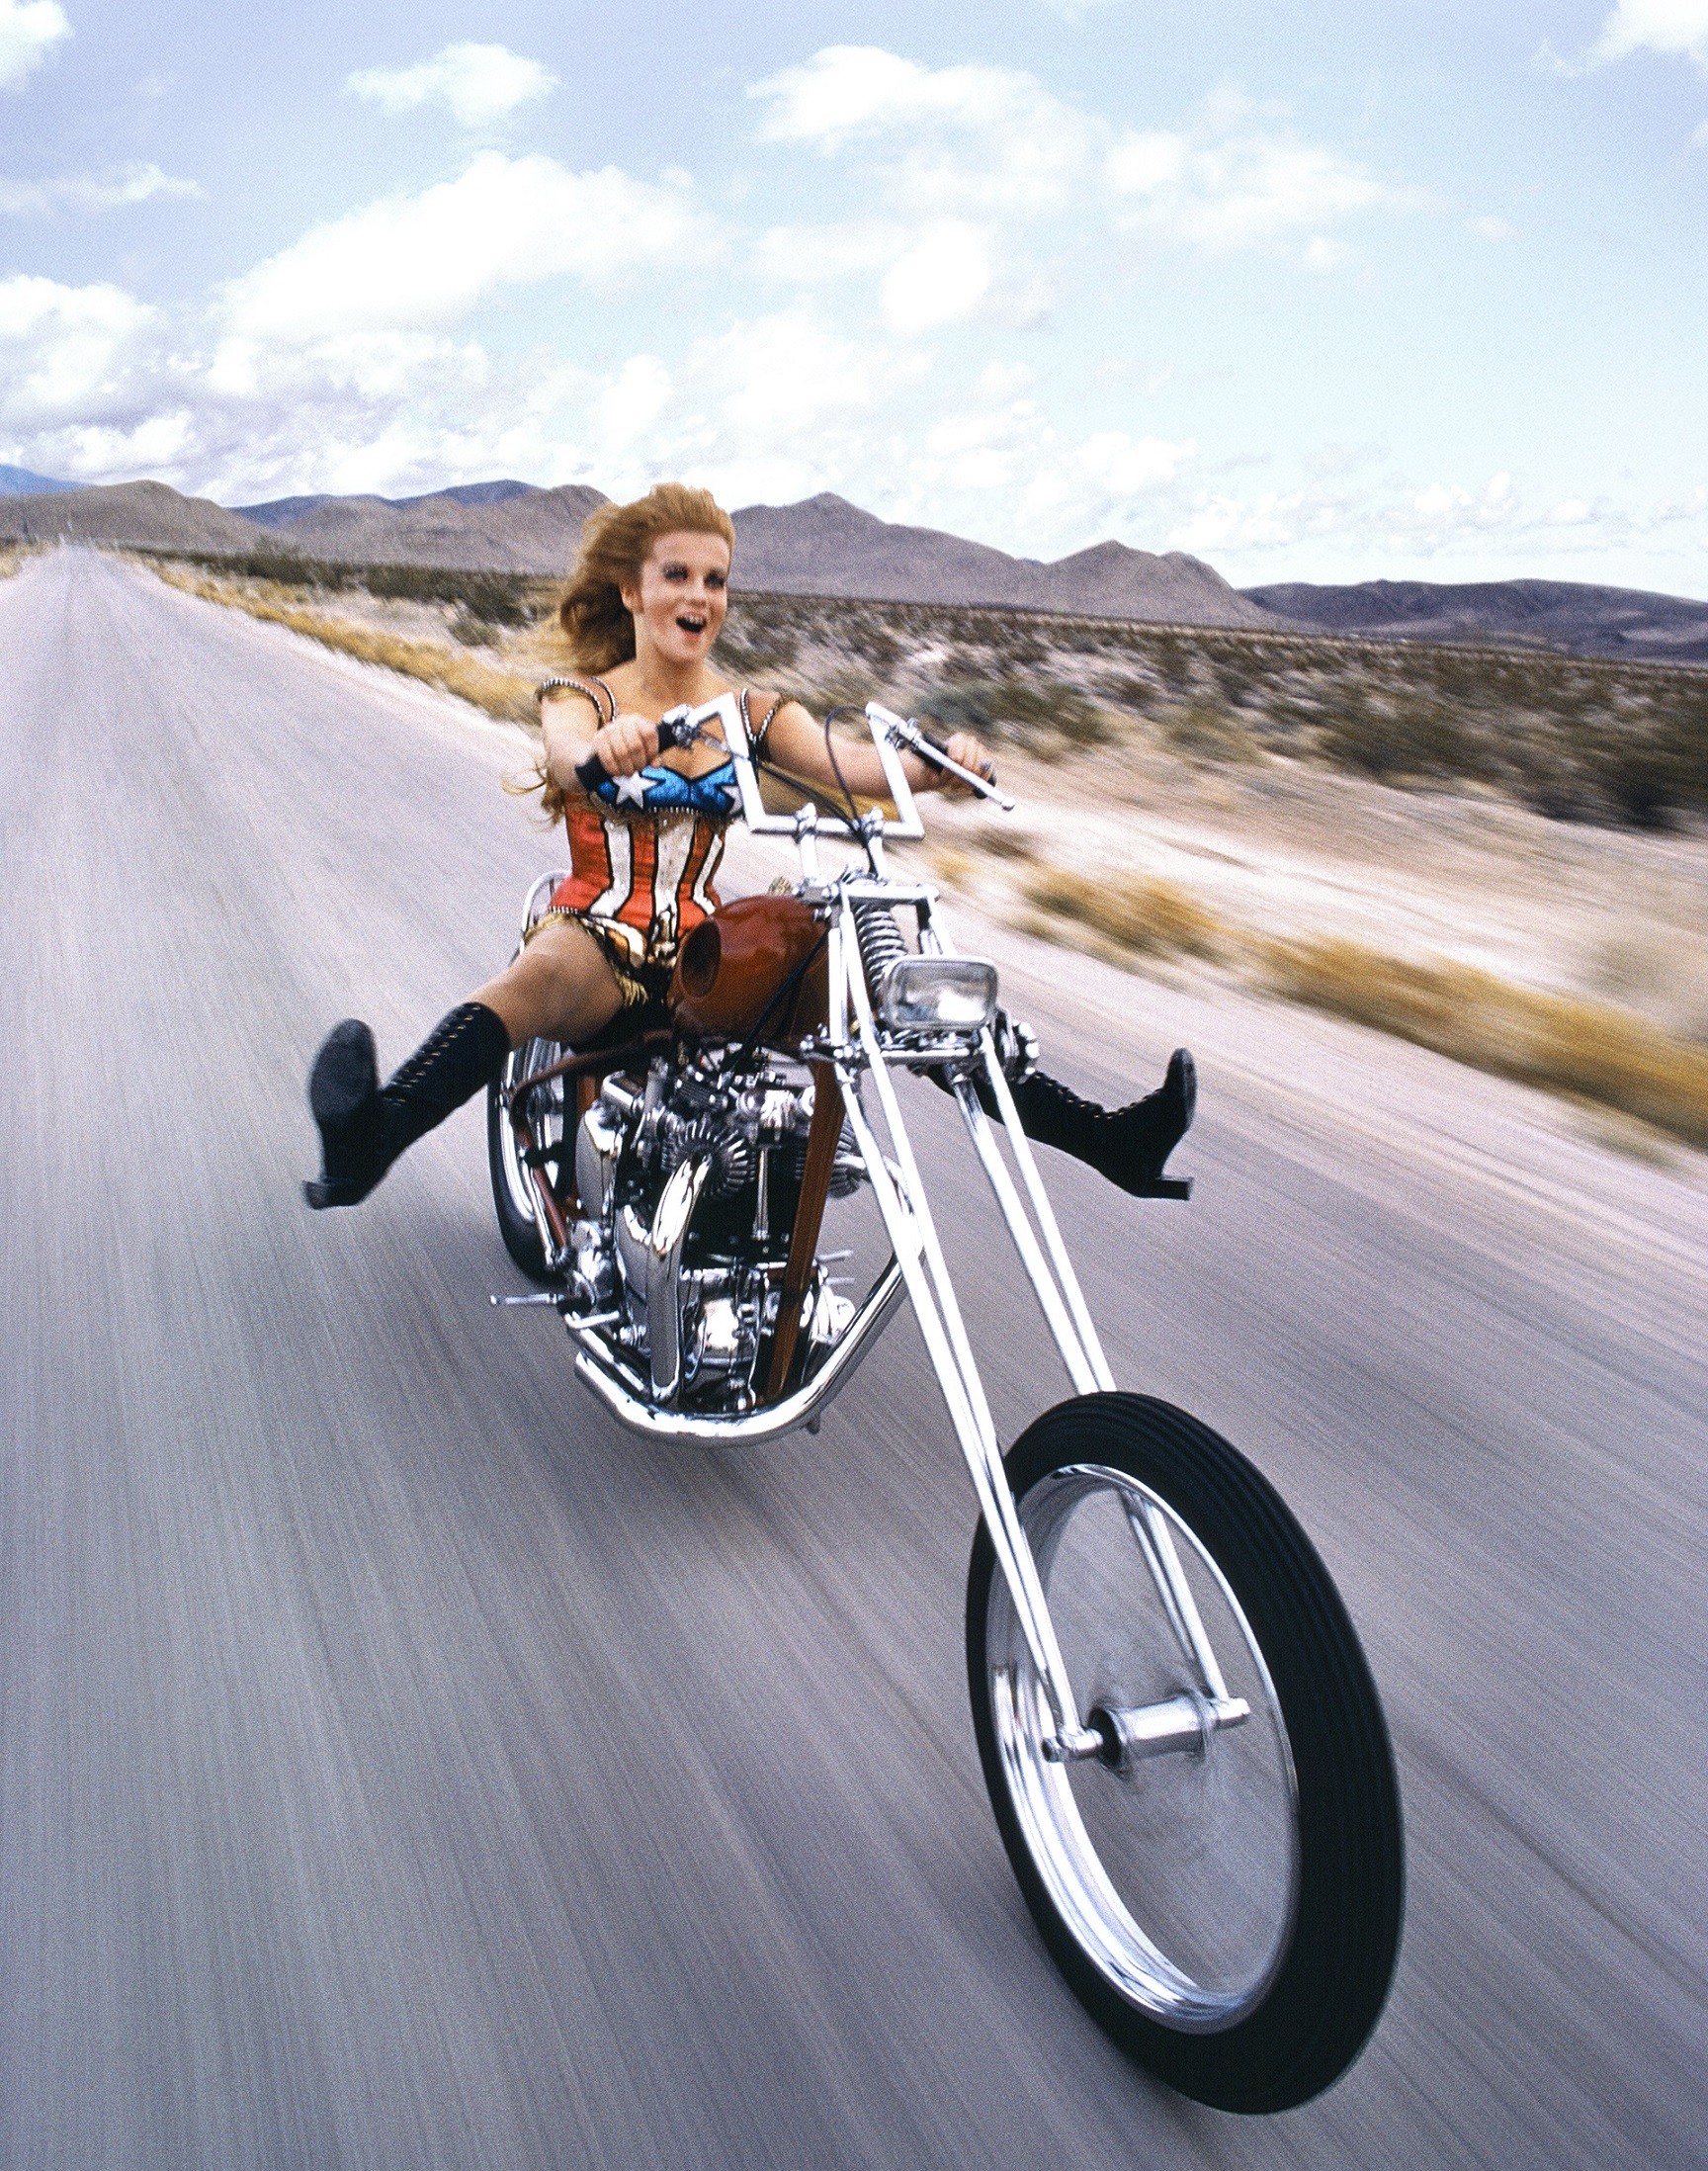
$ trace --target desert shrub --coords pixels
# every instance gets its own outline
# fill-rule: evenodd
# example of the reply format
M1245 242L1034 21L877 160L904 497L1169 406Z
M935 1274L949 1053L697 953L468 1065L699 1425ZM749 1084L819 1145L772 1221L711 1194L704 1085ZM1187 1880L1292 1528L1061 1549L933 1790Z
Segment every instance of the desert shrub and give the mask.
M1166 711L1161 715L1163 738L1177 750L1198 759L1242 762L1255 758L1257 751L1250 732L1224 707L1213 701L1200 699Z
M1103 674L1097 681L1098 690L1105 699L1122 708L1142 716L1151 714L1157 702L1158 690L1155 680L1127 671Z
M998 740L1005 739L1031 748L1064 739L1080 747L1101 743L1111 736L1108 722L1101 712L1078 690L1050 680L1001 679L955 682L931 693L923 710L946 731L966 729Z
M1391 784L1472 782L1496 788L1549 818L1656 828L1708 817L1708 669L1560 655L1538 651L1260 633L1243 629L1168 628L976 607L836 600L745 592L734 597L719 652L732 676L801 693L816 706L893 687L892 699L995 739L1042 748L1105 741L1126 716L1153 719L1193 759L1228 761L1270 749ZM558 583L536 577L414 565L361 566L303 557L281 545L235 556L211 553L137 553L273 585L300 596L348 591L450 607L452 639L470 649L489 646L488 628L514 629L551 617ZM921 650L938 651L927 690L904 694L926 675L909 661Z
M1224 952L1225 934L1220 922L1185 891L1159 878L1093 878L1061 867L1041 867L1023 886L1028 904L1055 918L1079 922L1126 952L1162 956L1185 954L1213 959Z
M379 599L454 605L470 620L493 626L517 627L529 622L540 609L533 591L541 585L533 576L411 564L358 564L316 559L283 549L237 554L203 552L167 552L146 554L229 575L307 591L338 592L361 590Z
M1391 1033L1498 1075L1583 1096L1638 1117L1697 1146L1708 1146L1708 1050L1672 1038L1627 1011L1602 1003L1522 989L1468 966L1444 961L1406 961L1383 955L1349 939L1323 939L1302 943L1275 943L1270 948L1269 976L1280 994Z
M1025 862L1036 857L1035 842L1028 833L996 822L982 829L979 835L980 845L988 856Z
M1192 686L1194 674L1188 643L1181 637L1173 634L1163 634L1153 637L1150 647L1153 661L1167 691L1177 698L1186 694Z
M1418 691L1375 692L1348 686L1321 723L1318 751L1338 766L1350 768L1384 782L1408 779L1483 779L1494 768L1494 749L1447 705Z
M460 604L450 621L448 629L453 639L465 647L492 646L497 638L497 629Z

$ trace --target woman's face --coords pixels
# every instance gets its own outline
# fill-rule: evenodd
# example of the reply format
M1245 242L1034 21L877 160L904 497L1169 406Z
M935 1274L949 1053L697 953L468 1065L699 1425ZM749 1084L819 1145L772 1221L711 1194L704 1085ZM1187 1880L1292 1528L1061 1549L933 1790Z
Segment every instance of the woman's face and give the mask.
M674 531L655 539L641 566L639 589L623 589L623 602L636 618L638 652L643 643L672 664L690 665L703 659L716 640L725 620L730 552L722 536Z

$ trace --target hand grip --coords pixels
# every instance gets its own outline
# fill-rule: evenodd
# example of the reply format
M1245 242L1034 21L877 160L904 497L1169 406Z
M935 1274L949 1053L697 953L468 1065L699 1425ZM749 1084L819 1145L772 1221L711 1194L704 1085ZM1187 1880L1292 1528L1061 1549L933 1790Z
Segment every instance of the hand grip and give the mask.
M658 748L660 752L689 743L700 735L689 719L689 712L685 708L665 713L658 726ZM573 770L576 783L591 797L601 786L613 779L596 752L590 752Z

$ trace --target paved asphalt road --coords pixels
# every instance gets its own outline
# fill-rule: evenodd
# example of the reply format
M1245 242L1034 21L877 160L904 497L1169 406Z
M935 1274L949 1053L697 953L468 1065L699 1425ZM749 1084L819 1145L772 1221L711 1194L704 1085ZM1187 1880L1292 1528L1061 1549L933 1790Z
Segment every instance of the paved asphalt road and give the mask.
M1070 1077L1104 1090L1150 1079L1175 1032L1196 1040L1205 1081L1193 1206L1139 1208L1066 1168L1060 1183L1120 1377L1187 1404L1239 1441L1286 1491L1341 1580L1390 1706L1408 1810L1411 1903L1396 1992L1372 2048L1339 2089L1287 2119L1242 2123L1182 2104L1122 2064L1060 1986L1028 1925L983 1799L966 1708L959 1618L972 1507L911 1325L900 1322L813 1440L720 1456L637 1444L575 1388L556 1327L484 1301L516 1280L496 1242L473 1110L426 1143L363 1212L310 1218L297 1195L311 1159L301 1074L326 1024L361 1010L392 1060L505 954L524 881L555 852L496 787L517 743L455 708L69 550L0 585L0 1031L6 1234L0 1281L0 2162L11 2165L1118 2166L1680 2165L1708 2158L1708 1671L1702 1658L1708 1524L1708 1189L1699 1161L1655 1168L1596 1145L1574 1113L1355 1032L1241 1001L1211 1005L1011 941L1011 974ZM1012 1425L1060 1392L967 1190L965 1283Z

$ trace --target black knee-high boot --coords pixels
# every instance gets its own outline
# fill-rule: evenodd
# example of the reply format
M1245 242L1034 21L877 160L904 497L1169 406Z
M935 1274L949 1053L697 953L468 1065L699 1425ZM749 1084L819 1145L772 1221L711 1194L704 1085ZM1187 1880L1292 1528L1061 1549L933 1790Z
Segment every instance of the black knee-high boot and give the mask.
M1181 1047L1170 1056L1162 1085L1150 1094L1119 1109L1106 1110L1039 1071L1010 1086L1027 1138L1058 1148L1090 1166L1127 1192L1141 1196L1161 1181L1164 1163L1192 1122L1196 1093L1195 1066L1189 1051Z
M347 1019L332 1029L316 1054L309 1078L308 1098L322 1141L323 1174L303 1184L305 1201L313 1209L356 1204L367 1196L401 1153L498 1076L510 1051L509 1033L494 1011L477 1002L465 1002L449 1013L383 1088L379 1084L373 1032L362 1020Z
M1108 1111L1040 1071L1032 1070L1009 1082L1026 1137L1075 1157L1133 1195L1155 1193L1167 1157L1192 1123L1195 1106L1196 1077L1191 1053L1182 1047L1171 1054L1162 1085L1155 1091L1122 1108ZM1000 1114L987 1084L975 1073L976 1089L987 1115L996 1118ZM942 1073L932 1073L934 1082L947 1088L948 1081Z

